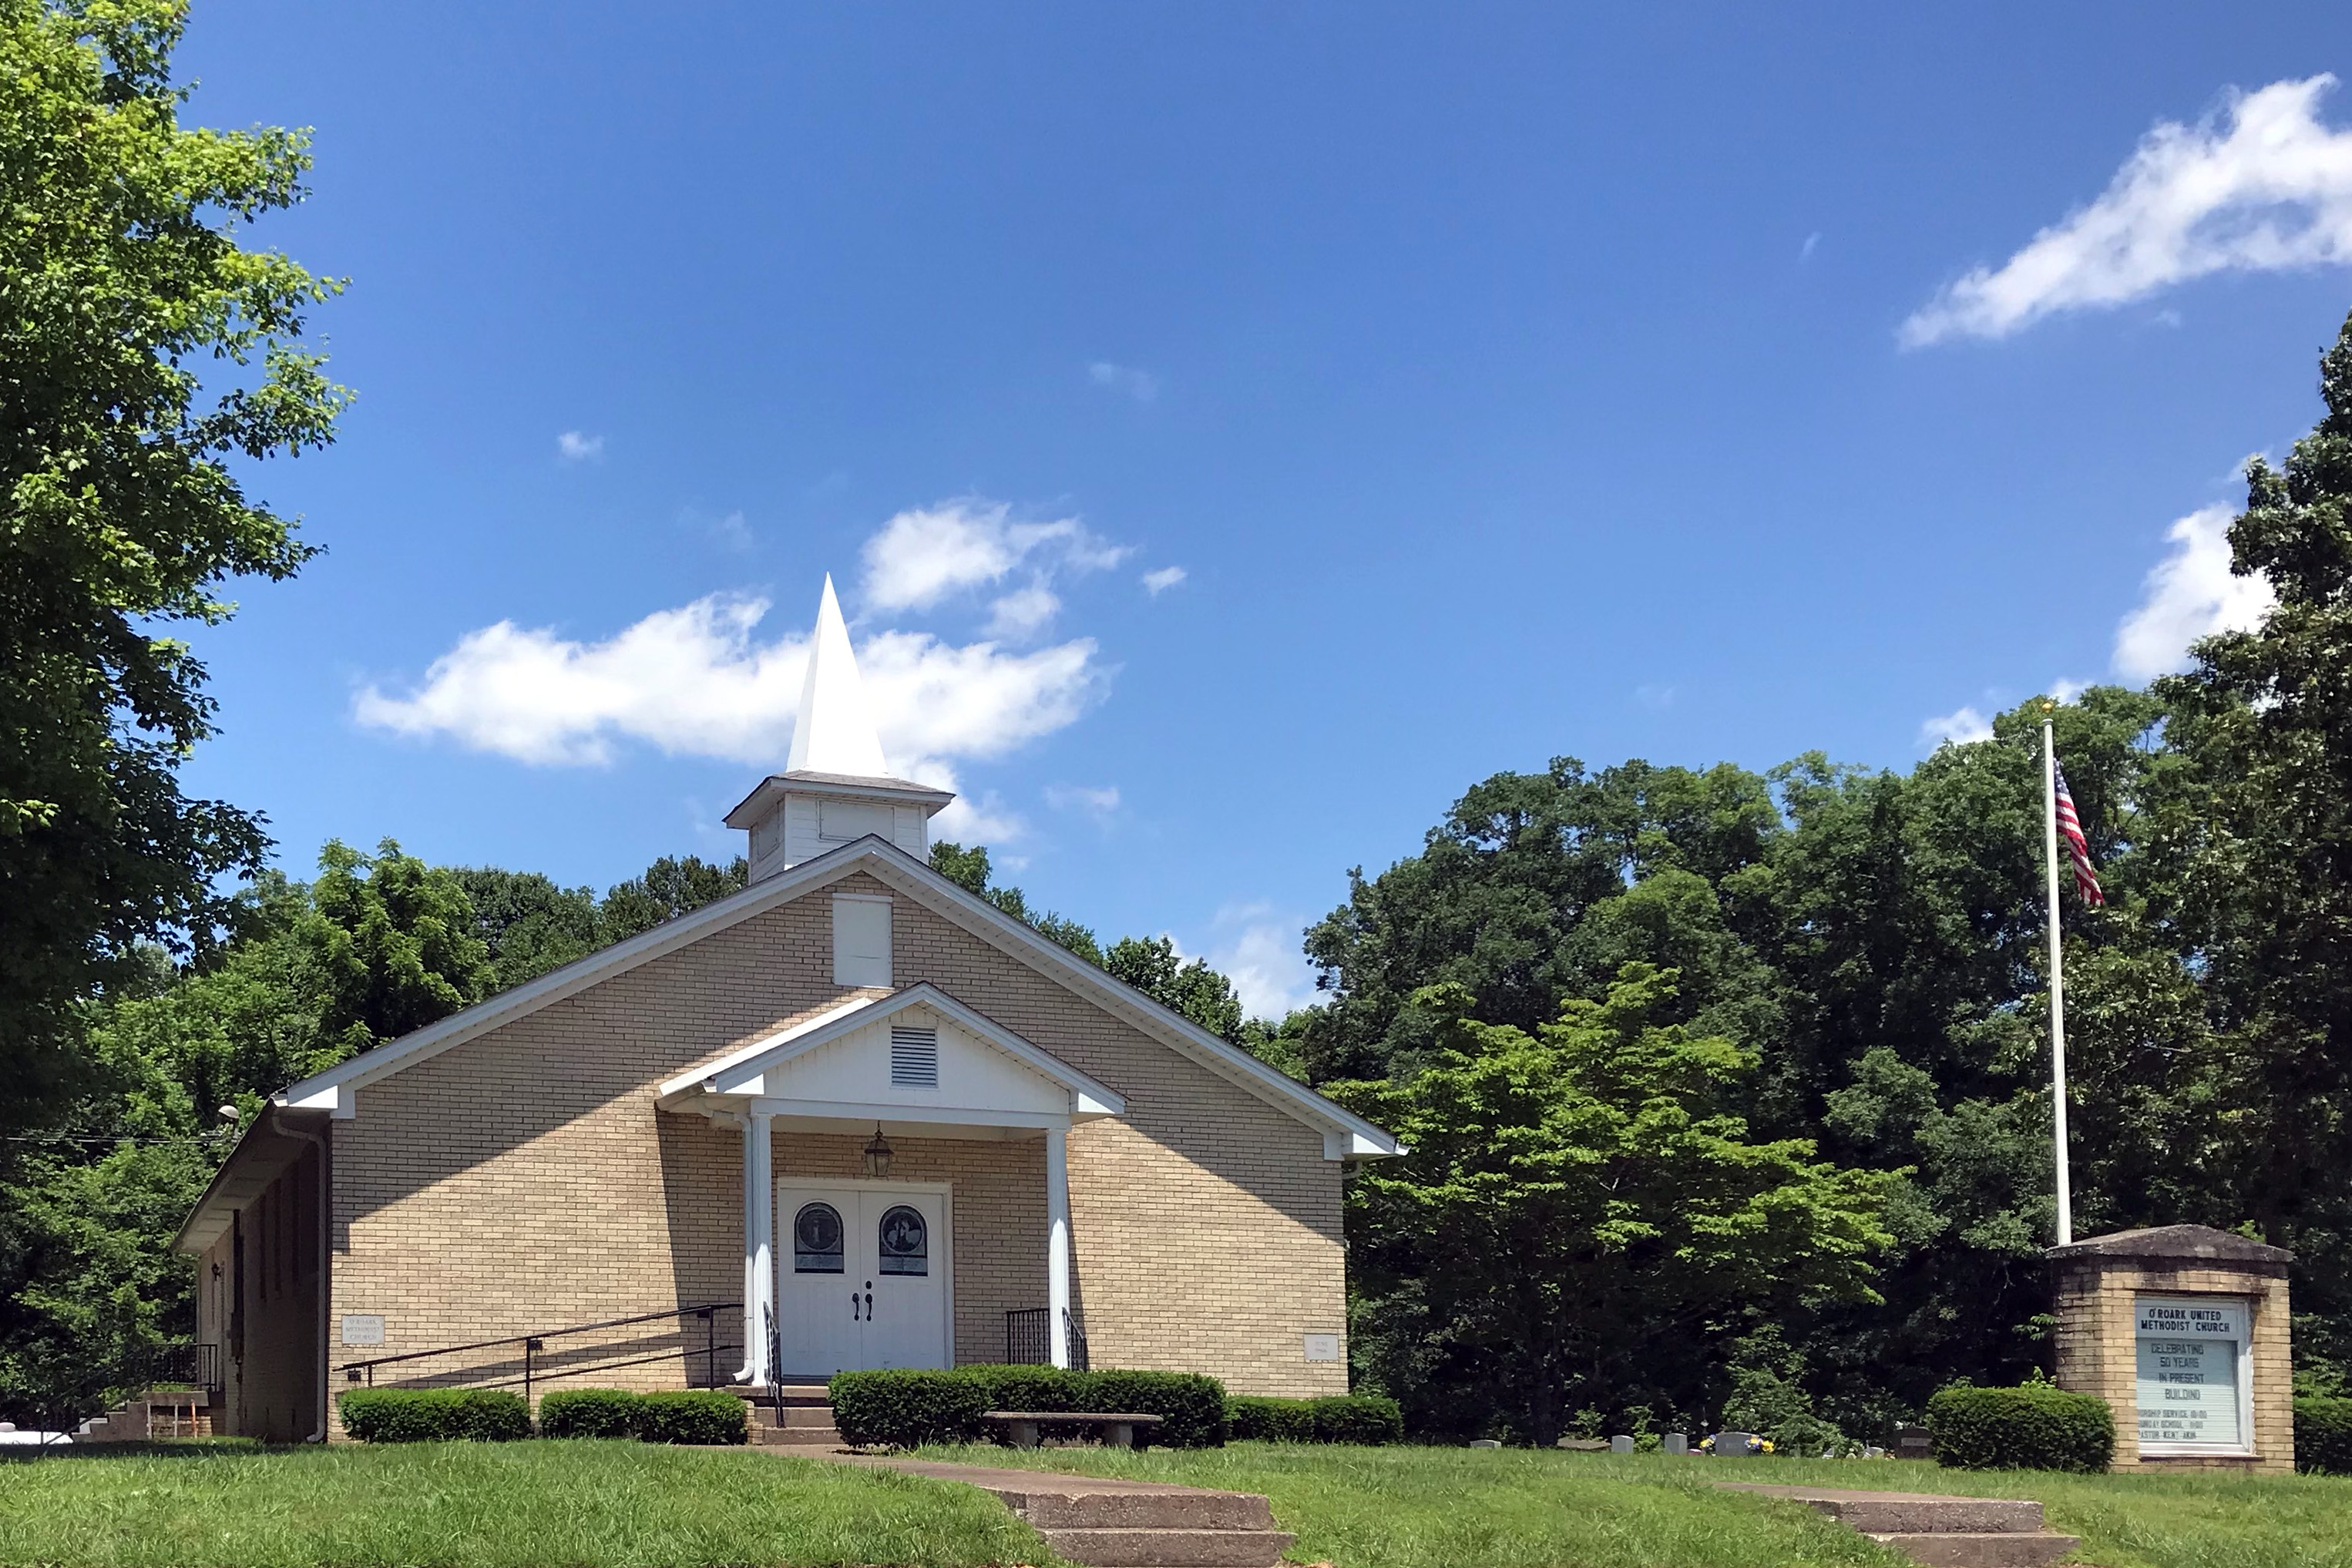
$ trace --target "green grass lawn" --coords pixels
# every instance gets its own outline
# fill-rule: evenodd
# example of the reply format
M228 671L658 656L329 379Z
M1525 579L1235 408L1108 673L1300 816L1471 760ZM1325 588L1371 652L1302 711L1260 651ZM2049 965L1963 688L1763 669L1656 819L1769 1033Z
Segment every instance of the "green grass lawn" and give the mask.
M1958 1472L1923 1463L1678 1458L1455 1448L1351 1448L1250 1443L1198 1451L925 1449L924 1456L1160 1480L1265 1493L1284 1528L1298 1533L1292 1557L1358 1568L1704 1568L1721 1563L1763 1568L1903 1561L1797 1507L1725 1493L1707 1484L1721 1479L2037 1499L2052 1527L2084 1538L2076 1561L2104 1568L2352 1568L2352 1479L2316 1477L2068 1476L2040 1472Z
M433 1565L436 1568L695 1568L720 1564L830 1565L884 1564L956 1568L1053 1561L1036 1535L991 1498L962 1487L766 1453L679 1448L623 1441L534 1441L270 1449L228 1445L158 1446L132 1455L94 1447L0 1461L0 1564L88 1565L100 1568L310 1568L313 1565Z

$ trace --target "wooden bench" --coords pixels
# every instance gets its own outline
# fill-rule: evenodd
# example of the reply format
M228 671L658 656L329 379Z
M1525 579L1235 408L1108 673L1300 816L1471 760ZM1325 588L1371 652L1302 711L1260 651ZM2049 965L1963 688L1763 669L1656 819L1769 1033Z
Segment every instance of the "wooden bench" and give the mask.
M1020 1448L1038 1448L1042 1425L1078 1426L1094 1428L1104 1446L1125 1448L1133 1447L1137 1427L1148 1430L1162 1423L1162 1416L1140 1413L986 1411L980 1416L982 1421L1003 1431L1008 1445Z

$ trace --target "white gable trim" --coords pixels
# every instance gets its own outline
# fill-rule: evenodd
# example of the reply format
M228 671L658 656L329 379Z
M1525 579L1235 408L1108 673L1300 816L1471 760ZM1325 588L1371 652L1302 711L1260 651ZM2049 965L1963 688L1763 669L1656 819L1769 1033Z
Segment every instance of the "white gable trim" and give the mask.
M723 900L636 936L293 1084L274 1098L279 1105L331 1110L339 1118L352 1115L353 1092L410 1066L862 870L1265 1102L1324 1134L1327 1158L1384 1156L1402 1152L1393 1136L1097 968L879 838L868 836L789 868Z
M1083 1119L1124 1114L1122 1096L925 981L882 998L861 997L743 1048L717 1062L672 1079L661 1085L660 1103L668 1104L695 1094L743 1094L771 1069L915 1007L934 1012L1069 1092L1072 1116ZM898 1119L931 1113L903 1107L892 1113Z

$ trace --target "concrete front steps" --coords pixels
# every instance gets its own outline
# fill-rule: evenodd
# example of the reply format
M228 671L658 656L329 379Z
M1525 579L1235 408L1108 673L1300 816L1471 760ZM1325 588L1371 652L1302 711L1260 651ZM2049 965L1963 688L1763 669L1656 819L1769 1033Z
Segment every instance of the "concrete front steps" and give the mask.
M989 1491L1034 1527L1058 1555L1087 1568L1276 1568L1295 1537L1277 1529L1265 1497L1154 1483L887 1458L859 1461L942 1479L963 1481Z
M817 1384L785 1384L774 1390L736 1389L749 1403L750 1441L756 1446L793 1448L828 1449L844 1446L835 1422L826 1385Z
M2076 1549L2080 1538L2045 1530L2042 1504L2037 1501L1726 1482L1723 1487L1803 1503L1929 1568L2042 1568Z
M213 1430L208 1393L204 1390L152 1390L83 1424L73 1437L76 1443L135 1442L160 1438L211 1436Z

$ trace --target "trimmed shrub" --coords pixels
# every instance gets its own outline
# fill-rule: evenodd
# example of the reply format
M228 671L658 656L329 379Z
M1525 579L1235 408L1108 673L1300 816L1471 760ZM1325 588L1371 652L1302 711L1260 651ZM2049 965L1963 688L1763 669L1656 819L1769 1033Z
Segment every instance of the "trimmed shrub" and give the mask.
M2045 1383L2012 1388L1948 1387L1932 1396L1927 1407L1928 1424L1934 1432L1937 1461L1941 1467L1976 1469L2024 1469L2084 1472L2104 1471L2112 1460L2115 1446L2113 1414L2105 1401L2094 1396L2066 1392Z
M531 1431L529 1406L521 1396L506 1390L442 1389L362 1389L345 1391L338 1398L338 1408L347 1433L360 1441L382 1443L465 1439L497 1441L528 1438Z
M1093 1374L1033 1364L980 1364L957 1368L957 1372L983 1385L990 1399L986 1408L1027 1411L1081 1411L1103 1406L1088 1405L1093 1392Z
M1312 1399L1262 1396L1232 1396L1226 1402L1229 1433L1234 1439L1381 1445L1402 1440L1402 1418L1398 1402L1381 1396L1333 1396Z
M1221 1446L1226 1441L1225 1390L1219 1381L1205 1375L1144 1371L1106 1370L1089 1374L1093 1384L1086 1407L1093 1410L1159 1415L1162 1424L1150 1430L1149 1442L1179 1448ZM1147 1441L1143 1428L1137 1435L1139 1444Z
M551 1392L541 1398L538 1416L539 1435L550 1438L634 1438L637 1434L643 1396L618 1389L580 1388Z
M1320 1397L1311 1402L1313 1429L1316 1439L1322 1442L1380 1446L1402 1440L1403 1429L1401 1407L1395 1399L1375 1395L1352 1395Z
M742 1445L748 1441L748 1408L742 1396L724 1390L661 1391L637 1397L635 1434L646 1442L696 1445Z
M982 1413L993 1407L991 1384L982 1375L961 1370L889 1370L842 1372L829 1381L829 1395L836 1427L847 1443L856 1446L910 1448L925 1443L972 1441L982 1436Z
M1316 1404L1311 1400L1266 1396L1236 1396L1226 1400L1230 1437L1235 1440L1308 1442L1316 1440Z
M2294 1444L2296 1468L2301 1471L2352 1476L2352 1398L2311 1396L2295 1398L2293 1403Z
M1154 1442L1178 1448L1222 1445L1226 1428L1223 1385L1201 1375L1128 1371L1076 1372L1042 1366L977 1365L948 1370L844 1372L828 1385L836 1427L852 1445L909 1448L930 1442L972 1441L986 1434L980 1415L992 1409L1079 1413L1121 1412L1160 1416L1160 1426L1137 1434L1138 1443Z

